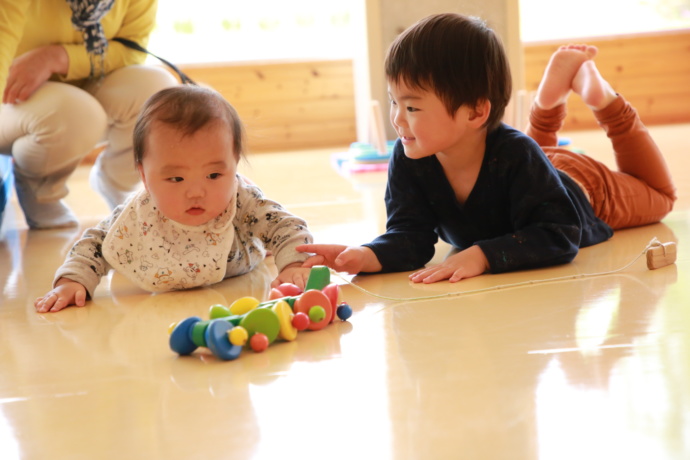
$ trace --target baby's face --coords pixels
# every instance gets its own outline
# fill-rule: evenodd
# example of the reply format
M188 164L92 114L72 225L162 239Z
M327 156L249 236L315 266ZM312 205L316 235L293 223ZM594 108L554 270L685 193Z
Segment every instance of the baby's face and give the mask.
M184 136L173 127L159 122L153 122L147 144L147 149L139 169L144 184L163 215L179 223L187 225L201 225L220 215L234 197L237 167L237 160L233 150L233 136L223 123L214 123L204 127L191 136Z

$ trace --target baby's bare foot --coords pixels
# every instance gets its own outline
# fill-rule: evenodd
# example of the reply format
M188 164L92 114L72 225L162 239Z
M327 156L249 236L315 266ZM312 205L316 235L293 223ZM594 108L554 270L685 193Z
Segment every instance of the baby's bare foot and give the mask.
M583 63L573 79L572 84L572 88L575 93L581 96L583 102L593 110L601 110L610 104L617 96L610 84L604 79L593 61L590 60Z
M566 102L571 89L573 80L584 62L593 58L597 52L597 47L586 45L567 45L559 48L552 56L547 66L536 94L535 102L543 109L550 109Z

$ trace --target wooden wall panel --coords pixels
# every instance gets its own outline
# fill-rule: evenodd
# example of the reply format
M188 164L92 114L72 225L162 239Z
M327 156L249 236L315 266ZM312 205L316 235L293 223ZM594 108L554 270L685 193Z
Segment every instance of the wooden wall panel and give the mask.
M196 80L217 89L237 108L247 127L250 150L255 152L328 147L343 147L356 140L353 70L351 60L241 63L183 66L184 71ZM586 41L597 46L600 51L596 61L603 74L638 110L647 125L690 122L690 30L595 39ZM536 90L551 53L562 43L540 43L525 45L525 90ZM588 108L575 97L570 97L565 130L592 129L596 124Z
M341 148L356 140L353 72L351 59L328 61L307 61L260 63L239 63L199 66L182 66L183 70L195 81L212 87L222 94L234 105L247 127L249 150L255 152L337 146Z
M654 33L587 40L587 43L599 47L599 53L596 58L597 66L613 87L634 105L646 125L678 123L690 121L690 29L672 32ZM528 91L536 90L550 56L562 43L544 43L525 46L525 67L526 87ZM568 116L564 129L574 130L581 129L590 129L597 126L589 109L576 97L571 97L568 103Z

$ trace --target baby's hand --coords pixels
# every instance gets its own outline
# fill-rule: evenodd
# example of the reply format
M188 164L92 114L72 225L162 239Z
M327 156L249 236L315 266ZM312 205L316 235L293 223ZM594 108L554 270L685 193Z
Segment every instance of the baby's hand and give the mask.
M301 263L297 262L284 267L275 280L271 283L271 287L275 288L284 283L289 283L294 284L302 290L304 290L311 271L311 269L303 267Z
M56 283L56 287L42 297L37 298L34 303L37 312L42 313L59 311L69 306L74 305L81 307L85 305L87 292L85 287L79 283L66 278L62 278Z

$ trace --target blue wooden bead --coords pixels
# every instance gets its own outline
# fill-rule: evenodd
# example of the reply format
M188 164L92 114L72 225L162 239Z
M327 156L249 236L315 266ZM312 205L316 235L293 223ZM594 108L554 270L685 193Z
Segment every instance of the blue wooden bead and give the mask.
M353 312L351 307L346 303L341 303L337 308L336 313L339 319L343 321L345 321L351 317Z

